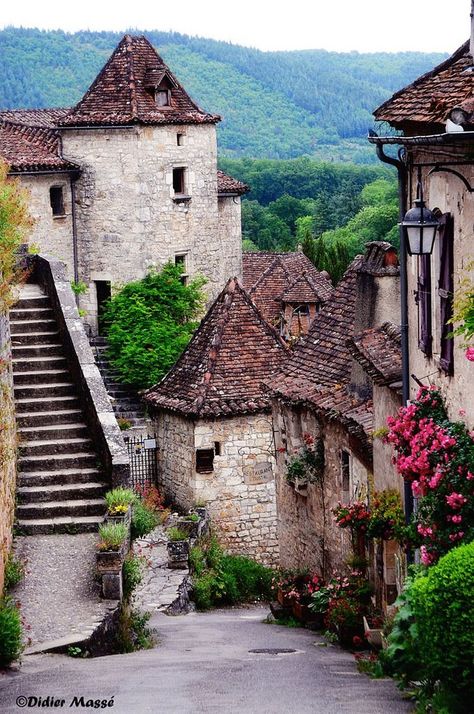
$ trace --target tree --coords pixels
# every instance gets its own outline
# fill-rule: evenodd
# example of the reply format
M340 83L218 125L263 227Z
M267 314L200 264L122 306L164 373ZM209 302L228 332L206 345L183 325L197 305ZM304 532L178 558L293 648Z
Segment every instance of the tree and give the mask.
M112 364L124 382L138 389L149 387L159 381L171 367L187 345L197 325L197 320L204 306L204 295L202 289L205 278L197 277L185 286L181 280L181 268L168 263L159 271L150 271L144 279L126 284L109 302L104 309L104 319L107 324L108 354Z

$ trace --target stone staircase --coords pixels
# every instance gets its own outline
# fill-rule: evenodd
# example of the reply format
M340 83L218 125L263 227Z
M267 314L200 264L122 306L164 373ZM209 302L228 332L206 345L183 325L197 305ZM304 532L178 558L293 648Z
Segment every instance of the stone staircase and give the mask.
M134 428L146 429L146 420L144 404L133 390L119 381L118 373L112 368L106 356L107 343L105 338L101 336L97 336L90 339L90 343L95 355L95 360L100 372L112 403L116 418L129 421Z
M107 487L102 479L100 463L84 418L74 381L69 371L66 357L49 297L36 284L26 284L20 288L20 299L10 312L10 325L12 345L14 389L17 423L20 440L18 465L19 471L17 495L17 525L20 532L25 535L40 534L88 532L95 531L103 519L105 508L103 494Z

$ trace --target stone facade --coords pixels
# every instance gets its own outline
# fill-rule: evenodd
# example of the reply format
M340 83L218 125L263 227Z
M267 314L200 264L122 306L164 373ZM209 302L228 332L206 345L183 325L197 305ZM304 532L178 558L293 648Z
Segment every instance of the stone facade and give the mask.
M309 568L327 577L335 569L344 568L351 551L351 543L348 533L335 525L331 512L338 502L367 497L369 473L366 467L349 447L350 439L345 429L335 422L321 423L312 411L286 405L278 400L273 400L273 413L277 459L276 472L278 532L281 565L285 568ZM322 438L324 443L325 463L322 484L311 484L300 490L287 482L286 476L288 460L303 447L305 433L316 439ZM342 450L349 455L349 490L344 493L342 471Z
M11 348L8 316L0 313L0 453L0 595L3 591L5 562L11 548L15 505L16 475L16 451L17 443L13 394L13 382L11 368Z
M267 564L277 565L279 553L276 529L276 512L274 472L275 462L273 443L272 421L269 413L223 419L200 419L195 421L161 411L155 418L155 424L159 448L159 481L167 497L179 506L186 509L197 503L205 504L220 542L227 552L249 556ZM196 455L197 450L212 450L214 454L212 470L197 470Z

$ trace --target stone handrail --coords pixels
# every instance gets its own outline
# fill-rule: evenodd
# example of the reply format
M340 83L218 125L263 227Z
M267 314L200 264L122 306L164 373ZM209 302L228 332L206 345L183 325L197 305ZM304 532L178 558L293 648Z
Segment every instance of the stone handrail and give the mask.
M93 440L101 458L108 479L112 486L128 484L130 476L130 463L126 446L116 420L112 405L94 358L82 321L79 315L71 285L66 275L65 265L56 258L45 255L33 255L26 258L29 269L51 299L63 344L67 352L68 364L79 392L80 399Z

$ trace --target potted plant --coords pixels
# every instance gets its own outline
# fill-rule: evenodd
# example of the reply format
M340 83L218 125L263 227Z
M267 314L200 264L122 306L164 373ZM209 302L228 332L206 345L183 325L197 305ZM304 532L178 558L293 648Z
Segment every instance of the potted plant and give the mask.
M176 527L183 532L186 533L188 538L197 538L199 534L199 525L201 520L199 514L194 512L192 512L184 516L178 518L176 523Z
M106 523L99 526L99 541L97 545L97 565L99 572L120 570L122 566L128 539L129 529L125 523Z
M296 586L296 594L292 602L293 613L296 618L302 622L306 623L310 623L322 626L322 618L318 616L315 612L311 610L309 606L312 600L313 593L318 592L323 585L323 580L319 575L313 574L307 574Z
M189 551L189 545L188 534L184 531L176 527L173 527L167 530L168 541L167 545L168 561L168 567L172 569L185 569L188 567Z
M286 480L300 495L307 495L308 487L309 483L315 483L320 482L323 476L325 459L324 452L324 443L321 438L316 442L310 434L303 434L304 446L300 449L298 453L291 457L287 465Z
M370 645L376 649L382 649L382 636L383 618L380 616L372 614L373 615L363 615L363 624L365 636Z
M137 497L131 489L120 487L118 487L104 494L107 506L107 521L111 523L122 523L129 524L131 516L131 507Z

